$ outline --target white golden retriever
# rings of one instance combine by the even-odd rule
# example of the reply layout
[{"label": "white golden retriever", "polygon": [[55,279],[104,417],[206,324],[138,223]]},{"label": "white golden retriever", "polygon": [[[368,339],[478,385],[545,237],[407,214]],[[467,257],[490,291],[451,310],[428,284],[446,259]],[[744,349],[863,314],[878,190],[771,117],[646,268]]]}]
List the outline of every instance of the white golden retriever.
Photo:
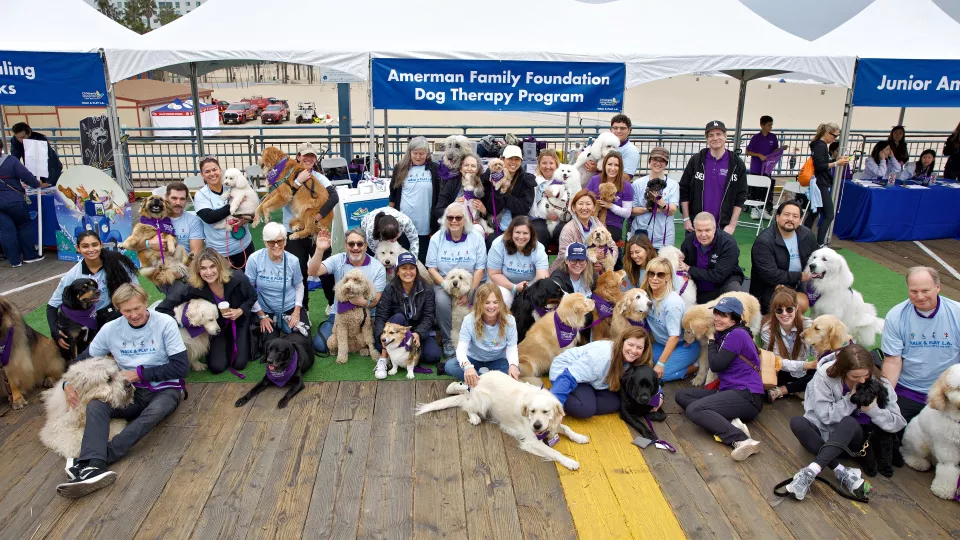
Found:
[{"label": "white golden retriever", "polygon": [[936,461],[936,473],[930,489],[937,496],[943,499],[952,500],[957,496],[958,486],[960,479],[960,365],[953,365],[942,374],[930,389],[926,407],[907,425],[901,450],[905,463],[912,468],[919,471],[927,471],[931,466],[931,461]]},{"label": "white golden retriever", "polygon": [[549,460],[556,461],[570,470],[578,470],[579,463],[544,443],[562,434],[575,443],[584,444],[589,443],[589,437],[577,433],[561,423],[564,415],[563,408],[558,399],[547,390],[514,379],[508,375],[497,371],[490,371],[481,376],[477,385],[468,392],[417,406],[415,415],[457,407],[467,413],[470,424],[478,425],[484,417],[500,425],[501,429],[518,440],[522,450]]},{"label": "white golden retriever", "polygon": [[580,177],[581,187],[585,187],[595,173],[588,172],[583,165],[589,160],[596,161],[598,169],[601,165],[602,159],[606,154],[613,150],[617,150],[620,146],[620,139],[610,131],[599,134],[589,149],[583,152],[578,156],[574,166]]},{"label": "white golden retriever", "polygon": [[[86,419],[86,405],[92,400],[100,400],[115,408],[122,408],[133,402],[134,386],[120,375],[120,368],[111,356],[88,359],[75,363],[64,375],[62,380],[42,394],[47,419],[39,434],[42,443],[63,458],[75,458],[79,456]],[[62,384],[65,380],[78,392],[80,405],[73,409],[68,406]],[[126,426],[126,421],[118,418],[110,421],[109,435],[111,439]]]},{"label": "white golden retriever", "polygon": [[[687,310],[696,304],[697,294],[697,288],[695,282],[691,279],[687,279],[685,287],[674,288],[684,301]],[[658,255],[666,259],[671,263],[673,271],[676,274],[679,263],[684,260],[683,253],[677,248],[673,246],[664,246],[659,249]],[[683,291],[681,294],[681,288]]]},{"label": "white golden retriever", "polygon": [[845,259],[830,248],[820,248],[811,254],[805,270],[811,274],[808,290],[813,318],[823,315],[834,315],[843,322],[856,343],[869,347],[873,344],[877,335],[883,331],[884,319],[878,318],[875,306],[864,301],[861,293],[852,288],[854,278]]},{"label": "white golden retriever", "polygon": [[459,304],[459,299],[471,292],[473,277],[471,273],[463,269],[455,268],[448,272],[441,285],[444,291],[450,296],[452,305],[451,318],[451,333],[450,338],[455,349],[459,342],[459,335],[462,322],[466,314],[470,312],[469,306]]},{"label": "white golden retriever", "polygon": [[[191,368],[195,371],[203,371],[207,367],[199,361],[209,352],[210,342],[210,337],[220,333],[220,328],[217,322],[219,314],[219,309],[209,301],[197,298],[174,307],[174,316],[180,327],[180,333],[186,347]],[[195,336],[191,335],[191,330],[184,327],[184,317],[191,328],[202,328],[203,332]]]},{"label": "white golden retriever", "polygon": [[[386,273],[388,282],[395,278],[399,254],[409,251],[396,241],[383,240],[379,243],[375,253],[375,258],[384,266]],[[419,275],[430,284],[432,279],[423,263],[418,260],[417,264]]]}]

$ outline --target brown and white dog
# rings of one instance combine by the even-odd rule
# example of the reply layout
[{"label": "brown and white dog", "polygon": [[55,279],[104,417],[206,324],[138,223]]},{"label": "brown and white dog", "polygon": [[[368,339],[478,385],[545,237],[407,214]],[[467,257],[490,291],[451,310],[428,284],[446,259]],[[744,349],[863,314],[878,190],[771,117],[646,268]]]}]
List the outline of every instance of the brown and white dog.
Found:
[{"label": "brown and white dog", "polygon": [[141,268],[141,274],[157,286],[168,286],[175,280],[185,275],[187,271],[184,261],[188,253],[177,241],[174,229],[170,219],[172,215],[172,206],[163,196],[151,195],[140,206],[140,221],[134,225],[130,236],[118,246],[123,249],[134,250],[143,246],[145,242],[160,237],[162,241],[163,257],[159,251],[144,249],[137,253]]},{"label": "brown and white dog", "polygon": [[19,410],[28,404],[23,394],[38,386],[51,387],[64,374],[65,364],[58,347],[53,340],[37,332],[26,324],[20,311],[6,297],[0,296],[0,358],[10,386],[12,407]]},{"label": "brown and white dog", "polygon": [[548,315],[541,318],[528,330],[524,339],[518,346],[520,372],[523,377],[537,377],[547,373],[554,358],[563,351],[575,345],[578,332],[586,326],[587,315],[593,311],[595,304],[593,300],[587,298],[581,293],[564,295],[552,316]]},{"label": "brown and white dog", "polygon": [[[373,322],[369,308],[352,305],[343,311],[338,308],[338,312],[335,316],[332,332],[327,344],[329,352],[337,354],[337,363],[342,364],[347,363],[349,352],[358,352],[362,355],[370,357],[375,348],[373,338]],[[337,283],[334,289],[338,304],[342,303],[340,299],[345,298],[355,299],[360,298],[371,299],[374,295],[374,289],[372,284],[360,268],[347,273],[342,280]]]},{"label": "brown and white dog", "polygon": [[603,267],[604,272],[612,271],[617,259],[618,252],[618,248],[611,234],[605,227],[601,226],[590,232],[585,240],[585,244],[587,248],[587,256],[590,263],[601,263]]},{"label": "brown and white dog", "polygon": [[451,318],[451,333],[450,337],[454,348],[456,348],[459,342],[459,332],[463,319],[470,310],[469,306],[464,305],[460,305],[460,299],[471,292],[473,277],[471,273],[466,270],[456,268],[449,271],[443,280],[441,286],[446,293],[450,296],[452,305]]},{"label": "brown and white dog", "polygon": [[[318,218],[319,209],[326,203],[328,196],[326,189],[311,175],[306,181],[301,183],[297,179],[299,174],[307,169],[276,147],[266,147],[258,163],[274,180],[273,189],[262,200],[254,213],[254,220],[251,225],[255,227],[268,220],[272,212],[290,204],[294,216],[290,221],[291,239],[314,238],[319,230],[330,230],[333,218],[333,212],[322,218]],[[278,167],[277,173],[272,173],[274,167]],[[286,160],[282,168],[278,166]]]},{"label": "brown and white dog", "polygon": [[624,294],[621,288],[621,284],[627,274],[624,270],[605,272],[598,278],[592,297],[595,304],[593,315],[594,325],[592,331],[591,341],[608,339],[612,336],[611,327],[615,307],[620,301]]},{"label": "brown and white dog", "polygon": [[646,327],[646,323],[645,319],[653,305],[653,303],[648,294],[642,288],[635,288],[629,290],[622,295],[619,301],[615,304],[611,324],[609,335],[610,339],[617,339],[624,331],[632,326],[642,326]]},{"label": "brown and white dog", "polygon": [[399,367],[405,367],[407,379],[414,379],[414,370],[420,359],[421,347],[414,341],[412,328],[394,323],[386,322],[380,338],[382,347],[386,351],[392,366],[387,375],[393,375],[397,373]]}]

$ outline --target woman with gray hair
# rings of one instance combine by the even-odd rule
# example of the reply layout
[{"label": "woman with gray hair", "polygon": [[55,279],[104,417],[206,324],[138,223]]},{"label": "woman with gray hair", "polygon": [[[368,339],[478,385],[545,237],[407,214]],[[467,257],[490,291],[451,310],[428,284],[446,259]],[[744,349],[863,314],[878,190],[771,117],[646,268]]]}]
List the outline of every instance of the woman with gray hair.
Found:
[{"label": "woman with gray hair", "polygon": [[[262,232],[265,247],[257,251],[248,259],[245,274],[257,292],[257,302],[253,304],[252,311],[258,315],[260,332],[265,336],[281,332],[288,334],[297,329],[301,322],[301,308],[305,291],[304,281],[297,258],[285,251],[287,239],[287,230],[281,223],[271,222],[265,225]],[[305,319],[303,328],[309,330],[309,321]]]},{"label": "woman with gray hair", "polygon": [[431,221],[431,211],[436,206],[441,187],[438,165],[430,159],[429,143],[424,137],[418,136],[409,140],[406,153],[394,169],[392,175],[389,205],[410,218],[418,233],[419,243],[418,249],[410,248],[417,255],[421,262],[425,261],[430,235],[438,229],[437,225]]},{"label": "woman with gray hair", "polygon": [[[809,145],[814,166],[815,183],[812,181],[808,193],[812,194],[810,210],[804,223],[806,227],[812,230],[815,224],[819,221],[817,229],[817,244],[822,247],[826,245],[826,236],[835,215],[834,204],[831,196],[834,179],[834,170],[838,167],[846,166],[849,160],[847,157],[839,157],[836,161],[832,159],[829,150],[829,145],[839,140],[840,134],[840,129],[835,123],[824,123],[819,126],[813,140]],[[819,201],[817,195],[814,190],[818,191]]]}]

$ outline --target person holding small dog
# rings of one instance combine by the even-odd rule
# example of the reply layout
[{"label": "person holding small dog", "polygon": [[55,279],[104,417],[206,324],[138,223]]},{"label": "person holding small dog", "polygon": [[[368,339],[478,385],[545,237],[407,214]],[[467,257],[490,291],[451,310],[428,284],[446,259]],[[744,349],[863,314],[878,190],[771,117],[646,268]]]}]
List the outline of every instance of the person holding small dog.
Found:
[{"label": "person holding small dog", "polygon": [[[640,157],[639,151],[635,145],[630,142],[629,138],[632,131],[632,123],[629,117],[623,114],[618,114],[611,118],[610,132],[617,136],[620,142],[619,152],[623,157],[623,170],[628,177],[632,177],[636,172],[639,167]],[[593,173],[599,172],[597,162],[593,160],[587,160],[584,165],[586,170]]]},{"label": "person holding small dog", "polygon": [[[190,370],[187,352],[176,322],[172,317],[147,308],[147,292],[139,285],[127,283],[119,286],[111,300],[123,317],[106,323],[85,351],[77,359],[78,363],[90,357],[113,356],[121,370],[120,374],[135,387],[132,403],[123,409],[115,409],[100,400],[91,400],[86,407],[86,421],[80,453],[76,460],[68,459],[66,470],[69,481],[58,485],[57,494],[69,498],[78,498],[113,484],[118,475],[106,467],[120,459],[161,421],[176,409],[186,388],[184,380]],[[122,418],[129,422],[124,429],[110,440],[109,427],[111,418]],[[70,384],[64,383],[67,402],[71,408],[79,405],[79,394]]]},{"label": "person holding small dog", "polygon": [[252,309],[259,319],[259,330],[265,338],[276,337],[281,332],[286,334],[300,330],[298,326],[303,322],[307,336],[309,332],[309,320],[301,320],[302,301],[305,294],[305,286],[299,263],[296,258],[285,251],[287,239],[287,230],[281,223],[269,222],[263,228],[262,235],[266,247],[255,252],[248,260],[245,271],[246,276],[257,293],[257,301],[253,304]]},{"label": "person holding small dog", "polygon": [[675,245],[675,229],[673,217],[679,207],[680,202],[679,185],[675,180],[668,178],[666,170],[669,160],[669,152],[666,148],[658,146],[651,149],[648,158],[650,173],[632,181],[633,198],[636,203],[631,210],[632,217],[630,235],[644,234],[650,239],[657,250],[666,245]]},{"label": "person holding small dog", "polygon": [[850,400],[860,389],[860,385],[872,378],[880,380],[890,396],[894,395],[894,387],[876,368],[871,353],[861,346],[854,344],[843,348],[833,360],[826,360],[816,369],[816,373],[806,389],[804,403],[804,415],[791,418],[790,425],[792,431],[804,448],[816,456],[816,460],[798,471],[785,489],[799,500],[803,499],[817,476],[827,467],[832,469],[844,492],[849,496],[862,498],[870,492],[872,486],[863,479],[860,469],[844,467],[839,461],[845,447],[854,453],[861,449],[864,439],[863,426],[872,424],[888,433],[896,433],[907,425],[895,400],[891,399],[884,408],[878,407],[876,398],[868,405],[860,407]]},{"label": "person holding small dog", "polygon": [[[597,205],[597,197],[591,190],[582,189],[573,196],[570,205],[574,216],[562,229],[559,239],[559,255],[550,267],[551,272],[563,267],[564,258],[569,246],[574,243],[585,245],[586,239],[594,229],[605,226],[593,215]],[[602,265],[596,262],[593,266],[593,273],[599,274],[602,270]]]},{"label": "person holding small dog", "polygon": [[693,155],[688,162],[679,183],[680,201],[685,230],[692,233],[695,227],[690,218],[704,212],[709,212],[724,231],[732,235],[735,231],[742,208],[747,198],[747,173],[745,165],[739,157],[726,149],[727,136],[725,124],[719,121],[710,121],[705,128],[705,134],[708,147]]},{"label": "person holding small dog", "polygon": [[[623,228],[625,219],[631,216],[634,198],[634,193],[628,176],[624,174],[623,157],[618,151],[611,151],[603,157],[600,174],[593,176],[585,188],[598,197],[597,206],[607,209],[607,213],[604,224],[611,234],[615,242],[621,241],[623,236]],[[599,186],[603,183],[612,183],[616,188],[616,194],[614,200],[610,202],[599,200]]]},{"label": "person holding small dog", "polygon": [[360,227],[365,231],[369,254],[376,256],[376,252],[381,241],[391,241],[396,242],[402,247],[411,252],[414,256],[419,258],[419,238],[418,231],[410,218],[400,212],[389,207],[384,207],[367,213],[361,220]]},{"label": "person holding small dog", "polygon": [[[342,280],[350,270],[360,269],[373,285],[375,293],[373,298],[335,298],[335,307],[347,303],[372,309],[378,305],[386,285],[386,271],[382,263],[367,253],[366,235],[360,228],[353,228],[345,233],[344,252],[322,259],[323,254],[329,250],[331,242],[330,231],[320,231],[317,236],[316,249],[308,264],[308,272],[310,276],[332,275],[336,282]],[[334,309],[320,327],[314,339],[314,348],[317,352],[324,353],[328,352],[327,343],[333,330],[337,309]]]},{"label": "person holding small dog", "polygon": [[700,212],[694,219],[694,233],[686,236],[680,248],[685,260],[678,265],[677,271],[688,272],[690,279],[694,280],[697,287],[697,304],[703,304],[715,299],[724,293],[734,291],[740,291],[744,277],[743,269],[739,265],[740,250],[734,237],[725,230],[718,230],[713,215],[707,212]]},{"label": "person holding small dog", "polygon": [[624,249],[623,269],[626,273],[626,278],[621,285],[621,289],[625,291],[634,288],[641,287],[646,271],[646,266],[648,262],[656,258],[658,254],[649,237],[644,234],[634,234],[627,242]]},{"label": "person holding small dog", "polygon": [[502,295],[508,309],[512,307],[514,296],[536,280],[548,278],[548,259],[545,248],[537,239],[537,233],[529,217],[521,215],[514,218],[503,234],[495,239],[487,255],[487,272],[489,279],[500,287]]},{"label": "person holding small dog", "polygon": [[475,303],[473,310],[465,315],[460,330],[460,336],[455,357],[448,360],[445,365],[445,373],[458,379],[447,386],[446,393],[451,395],[465,392],[478,384],[480,375],[488,371],[500,371],[508,374],[516,380],[520,378],[517,330],[515,319],[509,312],[504,302],[498,286],[490,281],[482,285],[476,290]]},{"label": "person holding small dog", "polygon": [[418,235],[418,245],[416,251],[410,246],[411,252],[417,254],[421,262],[425,262],[431,234],[439,228],[435,219],[431,219],[432,209],[437,207],[442,182],[439,173],[438,165],[431,160],[429,142],[422,136],[410,138],[404,156],[392,171],[390,200],[389,205],[411,219]]},{"label": "person holding small dog", "polygon": [[672,264],[665,258],[657,257],[648,262],[641,288],[645,290],[653,302],[645,320],[653,337],[652,352],[656,363],[652,368],[663,382],[679,380],[697,371],[696,365],[700,352],[700,343],[697,341],[689,345],[679,346],[682,333],[682,319],[687,306],[674,288]]},{"label": "person holding small dog", "polygon": [[[482,205],[477,208],[479,215],[485,217],[489,212],[493,213],[495,221],[494,226],[495,233],[487,239],[488,249],[492,243],[495,236],[508,228],[514,216],[529,215],[535,198],[536,180],[534,175],[522,170],[522,151],[518,146],[508,145],[503,150],[502,157],[504,168],[502,179],[494,178],[490,170],[484,171],[481,175],[481,180],[490,188],[485,191]],[[493,187],[496,181],[501,186],[498,190]]]},{"label": "person holding small dog", "polygon": [[442,358],[442,350],[431,334],[436,322],[436,302],[434,288],[419,275],[416,258],[409,251],[399,254],[396,275],[384,290],[374,316],[374,328],[375,344],[381,353],[375,368],[375,378],[384,380],[387,375],[387,352],[383,350],[379,339],[387,322],[411,327],[412,339],[421,349],[420,363],[437,364]]},{"label": "person holding small dog", "polygon": [[[431,221],[440,225],[439,229],[430,228],[434,231],[431,236],[443,228],[443,221],[446,209],[450,204],[455,202],[466,206],[467,202],[464,196],[462,179],[463,175],[480,175],[481,167],[480,159],[471,152],[463,156],[458,174],[444,182],[436,203],[432,210]],[[472,216],[471,224],[474,220],[473,216],[479,216],[480,209],[486,211],[486,206],[484,201],[480,199],[471,199],[469,203]],[[481,185],[485,194],[489,193],[491,187],[488,180],[480,176]]]},{"label": "person holding small dog", "polygon": [[[529,214],[531,218],[539,240],[546,248],[559,243],[559,236],[563,227],[569,220],[569,208],[548,208],[548,215],[540,215],[540,204],[548,187],[556,185],[565,187],[570,197],[582,189],[579,180],[571,175],[566,181],[556,176],[560,163],[559,156],[555,150],[548,148],[540,151],[538,156],[535,181],[536,185],[533,204]],[[548,233],[547,218],[557,221],[553,234]],[[566,220],[564,214],[567,214]]]},{"label": "person holding small dog", "polygon": [[222,302],[227,302],[230,307],[219,309],[218,325],[221,330],[217,335],[211,336],[209,350],[206,355],[206,363],[211,373],[218,374],[229,369],[233,371],[243,371],[250,359],[250,325],[253,319],[252,310],[258,298],[257,293],[244,272],[230,268],[228,261],[212,248],[204,248],[191,262],[187,279],[189,287],[178,289],[170,294],[157,306],[156,311],[175,317],[174,308],[193,299],[203,299],[219,307]]},{"label": "person holding small dog", "polygon": [[[797,201],[791,200],[780,204],[776,210],[776,226],[764,229],[757,237],[751,249],[752,268],[750,286],[750,294],[756,297],[760,302],[762,313],[767,315],[774,290],[781,285],[800,291],[811,278],[810,273],[803,271],[810,256],[818,247],[813,233],[801,224],[803,209]],[[798,293],[798,308],[800,313],[805,313],[809,305],[809,301],[805,293]]]},{"label": "person holding small dog", "polygon": [[194,195],[194,206],[197,216],[203,221],[204,244],[214,249],[229,260],[232,267],[243,270],[249,257],[253,255],[254,249],[251,236],[245,219],[238,218],[237,229],[216,230],[215,225],[230,217],[230,202],[222,197],[224,186],[222,180],[223,172],[217,158],[210,155],[200,160],[199,164],[202,177],[206,185]]},{"label": "person holding small dog", "polygon": [[813,350],[804,344],[801,336],[802,332],[810,326],[811,320],[803,315],[799,305],[797,292],[783,285],[777,285],[770,301],[769,314],[764,318],[761,329],[761,341],[763,349],[771,351],[782,359],[782,367],[777,373],[777,387],[768,391],[767,396],[770,402],[788,395],[803,392],[814,375],[817,364],[816,360],[807,360],[813,356]]},{"label": "person holding small dog", "polygon": [[614,340],[600,340],[564,351],[553,360],[549,373],[551,391],[564,406],[565,414],[577,418],[586,419],[598,415],[615,413],[620,410],[619,390],[621,377],[627,364],[653,366],[651,337],[643,327],[630,327]]}]

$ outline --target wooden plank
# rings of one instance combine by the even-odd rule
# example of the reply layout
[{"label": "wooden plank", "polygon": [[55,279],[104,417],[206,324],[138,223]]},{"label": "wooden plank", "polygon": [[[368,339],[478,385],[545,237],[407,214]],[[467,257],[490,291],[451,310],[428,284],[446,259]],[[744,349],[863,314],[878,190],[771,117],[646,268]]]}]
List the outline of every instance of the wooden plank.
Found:
[{"label": "wooden plank", "polygon": [[[304,532],[304,523],[311,500],[311,495],[316,478],[320,455],[335,401],[338,383],[310,383],[290,402],[291,413],[269,472],[246,538],[252,539],[275,538],[299,538]],[[271,394],[279,400],[280,389],[275,392],[268,390],[263,393]],[[316,537],[308,529],[307,536]]]},{"label": "wooden plank", "polygon": [[194,427],[203,425],[207,414],[215,407],[220,393],[225,385],[209,383],[187,383],[188,396],[186,400],[182,400],[179,406],[169,417],[164,420],[164,425],[170,427]]},{"label": "wooden plank", "polygon": [[[250,422],[284,423],[288,420],[291,410],[290,406],[281,409],[276,406],[280,398],[274,392],[263,392],[254,398],[253,403],[248,403],[245,407],[249,409],[249,413],[246,420]],[[251,386],[244,385],[248,392]]]},{"label": "wooden plank", "polygon": [[520,449],[515,439],[507,434],[501,433],[503,440],[519,517],[524,538],[565,539],[576,539],[576,527],[567,505],[563,487],[560,482],[557,469],[552,462],[536,459]]},{"label": "wooden plank", "polygon": [[168,483],[137,532],[137,538],[187,538],[192,531],[236,439],[249,408],[236,408],[233,403],[248,391],[243,384],[223,384],[220,390],[218,400],[213,408],[207,411],[206,422],[202,429],[198,430],[189,447],[171,474],[173,478],[182,480]]},{"label": "wooden plank", "polygon": [[930,485],[933,480],[933,472],[919,472],[905,466],[894,470],[896,471],[891,481],[924,512],[925,516],[917,516],[917,520],[925,519],[931,520],[940,526],[951,538],[960,538],[960,514],[955,501],[946,501],[935,496],[930,490]]},{"label": "wooden plank", "polygon": [[[458,429],[458,409],[449,409],[415,417],[415,439],[413,493],[413,537],[418,538],[467,538],[467,533]],[[427,403],[447,396],[444,391],[449,381],[416,381],[416,402]]]},{"label": "wooden plank", "polygon": [[[40,443],[38,433],[43,425],[45,420],[44,416],[38,415],[28,419],[9,435],[7,439],[0,448],[0,456],[4,456],[0,463],[0,494],[9,492],[44,456],[48,450]],[[40,405],[32,405],[29,407],[37,407]],[[61,465],[64,463],[61,457]]]},{"label": "wooden plank", "polygon": [[43,407],[41,403],[36,403],[19,410],[13,410],[8,404],[4,405],[0,400],[0,408],[7,407],[7,411],[0,416],[0,447],[2,447],[6,440],[18,430],[22,425],[30,422],[39,416],[43,415]]},{"label": "wooden plank", "polygon": [[[415,384],[407,381],[377,383],[375,411],[370,439],[359,526],[357,536],[361,538],[410,538],[412,534],[413,471],[415,425],[413,418],[415,390]],[[339,508],[342,501],[338,501]]]},{"label": "wooden plank", "polygon": [[[521,537],[520,523],[508,467],[503,457],[505,451],[499,427],[489,422],[484,422],[477,426],[473,426],[461,419],[459,423],[460,433],[460,452],[463,471],[464,499],[468,534],[468,538],[485,539],[494,538],[515,539]],[[532,459],[539,459],[532,456],[528,456]]]},{"label": "wooden plank", "polygon": [[71,502],[56,495],[56,486],[67,480],[63,471],[63,459],[52,452],[43,452],[38,462],[10,489],[3,492],[4,496],[0,502],[0,535],[4,538],[25,538],[31,535],[42,523],[39,518],[57,520]]},{"label": "wooden plank", "polygon": [[359,513],[370,438],[377,383],[369,382],[341,382],[332,417],[333,421],[327,430],[319,465],[319,470],[308,510],[304,532],[318,538],[352,538],[356,536],[359,522]]}]

